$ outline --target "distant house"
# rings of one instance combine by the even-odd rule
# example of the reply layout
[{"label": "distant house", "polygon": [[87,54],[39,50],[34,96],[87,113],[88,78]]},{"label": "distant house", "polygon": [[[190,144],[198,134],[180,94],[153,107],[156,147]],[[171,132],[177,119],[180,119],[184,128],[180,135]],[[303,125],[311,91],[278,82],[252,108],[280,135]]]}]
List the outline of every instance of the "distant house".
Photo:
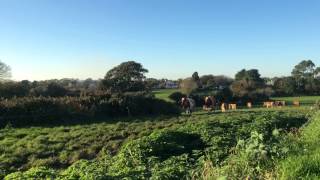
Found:
[{"label": "distant house", "polygon": [[180,85],[176,82],[169,80],[168,79],[165,83],[165,88],[168,89],[177,89],[179,86]]}]

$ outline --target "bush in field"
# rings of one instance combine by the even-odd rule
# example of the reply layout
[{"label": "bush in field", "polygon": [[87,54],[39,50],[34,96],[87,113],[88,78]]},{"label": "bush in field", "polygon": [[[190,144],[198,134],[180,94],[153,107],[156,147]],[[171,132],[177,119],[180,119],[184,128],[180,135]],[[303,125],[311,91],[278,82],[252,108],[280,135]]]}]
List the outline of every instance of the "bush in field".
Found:
[{"label": "bush in field", "polygon": [[171,94],[170,93],[169,98],[175,102],[177,104],[179,104],[179,100],[180,102],[182,98],[185,97],[186,97],[186,95],[180,92],[175,92]]},{"label": "bush in field", "polygon": [[48,84],[46,92],[46,96],[55,97],[61,97],[66,96],[68,92],[65,88],[60,85],[56,83],[51,83],[49,84]]},{"label": "bush in field", "polygon": [[25,180],[32,179],[55,179],[59,176],[58,175],[57,171],[44,167],[38,167],[36,168],[32,168],[25,172],[19,172],[13,173],[5,177],[4,180],[13,180],[20,179],[22,180],[27,179]]},{"label": "bush in field", "polygon": [[93,161],[83,160],[81,160],[75,163],[62,173],[61,172],[60,179],[63,180],[76,179],[83,180],[92,179],[99,180],[106,179],[110,179],[110,178],[107,174],[107,167],[106,165],[99,162]]},{"label": "bush in field", "polygon": [[75,97],[65,97],[61,98],[43,97],[17,98],[0,101],[0,127],[6,126],[8,123],[14,126],[21,126],[37,124],[53,124],[65,122],[72,122],[73,119],[81,119],[98,116],[106,116],[110,117],[129,116],[148,115],[171,114],[179,114],[179,109],[174,104],[157,99],[150,95],[142,92],[137,92],[135,93],[126,93],[121,95],[117,94],[109,94],[101,96]]},{"label": "bush in field", "polygon": [[189,170],[188,165],[188,161],[194,157],[199,156],[195,152],[204,148],[204,144],[198,135],[172,131],[161,131],[159,132],[154,132],[149,136],[130,142],[123,147],[117,156],[113,159],[109,168],[109,173],[116,177],[121,178],[131,177],[132,178],[144,178],[148,177],[154,179],[164,179],[162,178],[176,179],[185,178]]}]

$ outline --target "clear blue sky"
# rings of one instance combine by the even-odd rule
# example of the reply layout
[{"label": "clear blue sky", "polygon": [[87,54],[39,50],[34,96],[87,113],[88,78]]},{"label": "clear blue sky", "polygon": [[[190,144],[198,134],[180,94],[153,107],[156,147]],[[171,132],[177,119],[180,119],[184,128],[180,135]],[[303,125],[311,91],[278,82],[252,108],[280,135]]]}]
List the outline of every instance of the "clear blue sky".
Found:
[{"label": "clear blue sky", "polygon": [[13,71],[13,79],[19,80],[26,79],[33,80],[57,78],[102,78],[109,69],[123,61],[134,60],[142,63],[150,72],[147,76],[159,78],[176,78],[190,76],[194,71],[198,71],[200,75],[207,74],[224,74],[232,77],[241,68],[258,68],[263,76],[288,75],[295,64],[304,59],[311,59],[320,66],[320,0],[314,0],[216,0],[204,1],[192,0],[0,0],[0,59],[11,66]]}]

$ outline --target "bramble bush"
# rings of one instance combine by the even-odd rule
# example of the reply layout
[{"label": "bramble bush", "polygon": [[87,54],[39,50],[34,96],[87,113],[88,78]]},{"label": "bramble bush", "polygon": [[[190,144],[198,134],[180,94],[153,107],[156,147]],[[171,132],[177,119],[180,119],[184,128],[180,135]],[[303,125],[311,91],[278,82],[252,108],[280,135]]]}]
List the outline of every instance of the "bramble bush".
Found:
[{"label": "bramble bush", "polygon": [[16,127],[47,124],[49,125],[54,124],[65,123],[87,119],[91,117],[109,117],[130,116],[149,115],[172,114],[177,114],[181,111],[173,104],[156,98],[144,92],[139,92],[137,93],[109,94],[97,96],[77,97],[63,97],[59,98],[47,97],[30,97],[7,99],[0,100],[0,127],[4,127],[9,124],[10,125]]}]

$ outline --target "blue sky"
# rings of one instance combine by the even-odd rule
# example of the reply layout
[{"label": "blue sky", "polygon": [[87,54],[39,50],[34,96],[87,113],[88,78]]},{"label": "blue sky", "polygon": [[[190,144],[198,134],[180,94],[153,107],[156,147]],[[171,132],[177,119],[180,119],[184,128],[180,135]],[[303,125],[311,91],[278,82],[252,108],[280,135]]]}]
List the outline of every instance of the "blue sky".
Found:
[{"label": "blue sky", "polygon": [[184,0],[0,0],[0,59],[11,66],[13,71],[13,79],[18,80],[26,79],[33,80],[60,78],[102,78],[110,68],[124,61],[133,60],[140,62],[150,71],[149,77],[163,78],[177,78],[190,76],[194,71],[198,71],[200,75],[207,74],[223,74],[232,76],[242,68],[258,68],[263,76],[273,76],[288,75],[295,64],[304,59],[311,59],[320,66],[320,0],[267,0],[263,1],[251,0],[212,0],[208,1]]}]

